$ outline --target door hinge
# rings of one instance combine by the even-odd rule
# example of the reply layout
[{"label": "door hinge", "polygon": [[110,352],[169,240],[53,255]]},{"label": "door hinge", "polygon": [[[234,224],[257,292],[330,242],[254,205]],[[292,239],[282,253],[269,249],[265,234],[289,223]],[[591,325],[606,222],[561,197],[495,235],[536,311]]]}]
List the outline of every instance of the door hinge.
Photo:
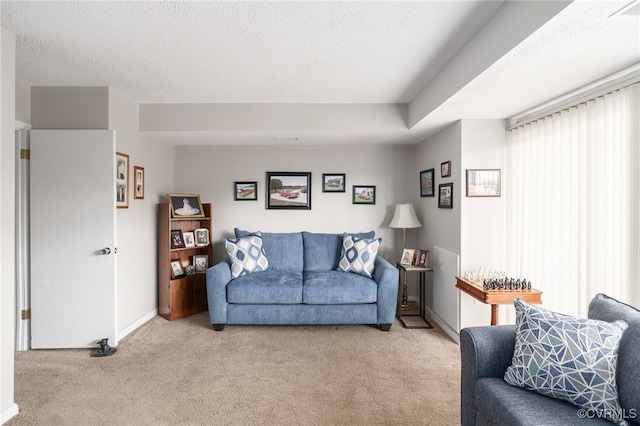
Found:
[{"label": "door hinge", "polygon": [[23,159],[30,160],[30,149],[20,149],[20,159]]},{"label": "door hinge", "polygon": [[25,310],[21,310],[21,319],[24,320],[31,319],[31,309],[27,309]]}]

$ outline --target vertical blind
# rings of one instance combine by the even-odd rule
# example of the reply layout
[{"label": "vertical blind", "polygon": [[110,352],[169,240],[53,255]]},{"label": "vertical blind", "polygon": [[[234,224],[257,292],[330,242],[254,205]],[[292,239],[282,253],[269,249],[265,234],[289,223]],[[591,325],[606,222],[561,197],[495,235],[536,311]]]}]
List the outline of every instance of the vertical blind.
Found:
[{"label": "vertical blind", "polygon": [[507,131],[506,170],[506,254],[505,264],[510,274],[532,280],[535,287],[543,291],[543,304],[549,309],[575,315],[586,316],[589,302],[597,292],[601,292],[636,306],[640,306],[640,207],[640,82],[627,87]]}]

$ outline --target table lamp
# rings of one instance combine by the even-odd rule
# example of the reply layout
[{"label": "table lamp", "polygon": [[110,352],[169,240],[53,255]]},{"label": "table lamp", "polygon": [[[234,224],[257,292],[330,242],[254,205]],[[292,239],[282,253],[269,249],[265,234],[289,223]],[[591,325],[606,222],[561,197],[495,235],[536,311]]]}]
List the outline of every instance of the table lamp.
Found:
[{"label": "table lamp", "polygon": [[[406,228],[417,228],[423,226],[416,215],[413,205],[410,202],[405,204],[396,204],[394,215],[389,225],[390,228],[403,228],[403,249],[406,248]],[[405,271],[403,283],[403,295],[401,307],[402,310],[413,310],[417,307],[415,303],[409,303],[407,296],[407,286],[406,273]]]}]

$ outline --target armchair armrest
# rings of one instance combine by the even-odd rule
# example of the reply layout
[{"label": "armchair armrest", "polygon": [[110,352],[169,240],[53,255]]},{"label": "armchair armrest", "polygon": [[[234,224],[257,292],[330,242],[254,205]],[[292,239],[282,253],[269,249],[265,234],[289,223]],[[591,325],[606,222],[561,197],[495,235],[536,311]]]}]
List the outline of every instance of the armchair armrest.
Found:
[{"label": "armchair armrest", "polygon": [[485,377],[503,377],[506,370],[511,363],[514,350],[516,325],[505,325],[501,326],[489,326],[465,328],[460,331],[461,369],[461,422],[463,426],[469,426],[475,424],[475,404],[474,400],[476,380]]},{"label": "armchair armrest", "polygon": [[208,307],[211,324],[227,324],[227,311],[226,286],[231,280],[231,269],[228,262],[223,261],[208,269],[206,273],[206,279]]},{"label": "armchair armrest", "polygon": [[373,280],[378,284],[377,300],[378,314],[378,323],[391,325],[394,321],[396,313],[398,293],[399,274],[398,269],[385,259],[378,255],[375,259]]}]

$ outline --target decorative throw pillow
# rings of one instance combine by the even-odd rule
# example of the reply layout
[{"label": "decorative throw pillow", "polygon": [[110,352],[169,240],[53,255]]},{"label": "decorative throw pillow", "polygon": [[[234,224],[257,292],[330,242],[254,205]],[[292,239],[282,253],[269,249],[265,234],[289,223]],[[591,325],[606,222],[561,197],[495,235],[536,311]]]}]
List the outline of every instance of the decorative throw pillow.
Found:
[{"label": "decorative throw pillow", "polygon": [[246,237],[234,239],[222,238],[224,244],[231,262],[231,270],[232,278],[236,278],[255,272],[267,271],[269,264],[262,247],[262,239],[258,234]]},{"label": "decorative throw pillow", "polygon": [[375,260],[379,246],[382,240],[381,238],[376,239],[362,238],[351,235],[343,235],[343,245],[341,257],[338,266],[338,270],[349,272],[354,272],[371,278],[373,276]]},{"label": "decorative throw pillow", "polygon": [[506,370],[504,378],[507,383],[552,397],[565,400],[583,408],[597,410],[603,416],[614,422],[623,421],[615,417],[621,412],[616,383],[616,371],[619,342],[628,324],[623,321],[607,322],[573,317],[546,310],[526,303],[520,299],[516,299],[514,303],[516,310],[516,337],[512,365]]}]

